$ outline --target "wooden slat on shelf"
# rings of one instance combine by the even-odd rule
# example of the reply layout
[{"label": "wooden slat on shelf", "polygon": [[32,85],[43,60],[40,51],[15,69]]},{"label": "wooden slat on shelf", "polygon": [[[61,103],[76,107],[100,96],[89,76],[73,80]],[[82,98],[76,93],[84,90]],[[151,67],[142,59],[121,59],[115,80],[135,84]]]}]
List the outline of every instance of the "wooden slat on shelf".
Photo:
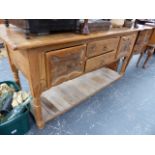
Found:
[{"label": "wooden slat on shelf", "polygon": [[96,93],[121,77],[118,73],[110,69],[106,68],[102,68],[95,71],[88,73],[85,74],[79,77],[69,81],[65,82],[46,91],[42,94],[41,99],[42,97],[43,117],[45,122],[46,122],[65,112],[80,103]]}]

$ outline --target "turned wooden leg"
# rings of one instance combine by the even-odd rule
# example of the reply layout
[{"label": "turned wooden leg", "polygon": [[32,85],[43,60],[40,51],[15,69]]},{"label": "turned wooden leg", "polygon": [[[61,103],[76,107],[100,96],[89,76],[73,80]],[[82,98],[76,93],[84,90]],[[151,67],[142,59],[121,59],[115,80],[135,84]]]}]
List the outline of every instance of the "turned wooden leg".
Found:
[{"label": "turned wooden leg", "polygon": [[34,115],[36,123],[39,129],[40,127],[40,129],[44,128],[45,125],[42,117],[42,113],[41,102],[40,95],[35,96],[35,93],[33,88],[31,87],[34,87],[30,84],[31,93],[33,98],[33,102],[31,106],[32,106],[32,108]]},{"label": "turned wooden leg", "polygon": [[40,70],[39,65],[40,63],[39,58],[39,54],[37,50],[31,51],[31,50],[26,54],[28,54],[29,62],[29,75],[28,79],[31,92],[32,98],[33,96],[33,101],[32,106],[36,122],[36,123],[39,129],[40,128],[44,128],[44,123],[42,115],[42,110],[41,101],[40,97],[43,90],[41,89],[40,80]]},{"label": "turned wooden leg", "polygon": [[15,81],[19,86],[21,88],[20,78],[19,77],[19,73],[17,69],[16,69],[14,65],[11,65],[11,67]]},{"label": "turned wooden leg", "polygon": [[142,54],[141,52],[137,62],[136,66],[137,68],[139,64],[141,59],[144,54],[144,52],[142,52]]},{"label": "turned wooden leg", "polygon": [[40,81],[39,81],[36,79],[35,83],[32,78],[33,74],[33,72],[31,76],[30,74],[29,80],[28,78],[30,88],[31,94],[33,98],[33,101],[31,107],[32,105],[32,111],[34,115],[36,123],[39,129],[40,127],[40,129],[44,128],[44,122],[42,116],[42,115],[41,99],[40,98],[41,94],[40,85]]},{"label": "turned wooden leg", "polygon": [[8,56],[10,65],[13,75],[15,82],[19,85],[20,89],[21,87],[20,81],[19,74],[18,70],[12,61],[10,53],[12,51],[6,46],[8,45],[4,45],[6,49]]}]

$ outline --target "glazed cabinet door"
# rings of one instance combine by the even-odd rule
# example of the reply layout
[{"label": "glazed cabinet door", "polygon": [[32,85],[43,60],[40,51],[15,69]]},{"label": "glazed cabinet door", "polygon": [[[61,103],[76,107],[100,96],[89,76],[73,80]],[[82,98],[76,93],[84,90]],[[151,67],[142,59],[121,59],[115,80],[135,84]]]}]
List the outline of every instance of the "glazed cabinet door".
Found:
[{"label": "glazed cabinet door", "polygon": [[135,34],[125,35],[127,36],[122,36],[120,41],[118,50],[116,56],[117,60],[118,59],[125,56],[130,55],[130,53],[131,53],[136,39],[137,33],[133,33]]},{"label": "glazed cabinet door", "polygon": [[48,85],[49,87],[52,86],[59,84],[63,82],[74,78],[80,75],[84,72],[85,56],[86,46],[84,45],[79,45],[81,46],[70,47],[72,48],[67,48],[59,50],[53,51],[46,53],[47,73]]}]

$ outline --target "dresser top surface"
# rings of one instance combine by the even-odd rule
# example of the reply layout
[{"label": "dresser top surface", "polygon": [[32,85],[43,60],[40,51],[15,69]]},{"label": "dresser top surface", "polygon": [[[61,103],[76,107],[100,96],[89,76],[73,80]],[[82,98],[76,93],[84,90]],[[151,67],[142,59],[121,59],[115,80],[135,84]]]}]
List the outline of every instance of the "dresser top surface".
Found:
[{"label": "dresser top surface", "polygon": [[106,37],[116,35],[126,34],[147,29],[152,29],[151,27],[145,26],[139,26],[139,28],[119,28],[111,29],[107,31],[97,32],[91,33],[88,35],[79,34],[71,33],[65,33],[53,34],[41,36],[30,36],[30,39],[26,39],[23,30],[20,29],[10,24],[9,28],[6,28],[5,25],[1,24],[0,25],[0,38],[5,41],[10,48],[14,50],[21,49],[28,49],[46,46],[51,45],[55,45],[64,44],[81,41],[84,41],[97,38]]}]

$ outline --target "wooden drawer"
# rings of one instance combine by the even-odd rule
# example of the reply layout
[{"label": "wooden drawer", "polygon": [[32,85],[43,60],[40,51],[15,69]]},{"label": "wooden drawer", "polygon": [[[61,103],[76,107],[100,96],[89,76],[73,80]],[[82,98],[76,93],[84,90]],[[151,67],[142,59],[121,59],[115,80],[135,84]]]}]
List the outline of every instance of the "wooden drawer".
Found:
[{"label": "wooden drawer", "polygon": [[114,60],[115,62],[115,50],[114,52],[110,52],[96,57],[88,59],[86,62],[85,72],[86,71],[87,72],[97,69],[113,62]]},{"label": "wooden drawer", "polygon": [[86,46],[84,45],[80,45],[82,46],[78,46],[64,49],[60,50],[53,51],[46,53],[47,68],[47,72],[48,86],[53,86],[63,82],[74,78],[80,75],[84,72],[85,56]]},{"label": "wooden drawer", "polygon": [[115,51],[117,50],[117,48],[120,37],[114,37],[116,38],[111,38],[98,41],[95,41],[88,43],[87,50],[87,57],[90,57],[88,58],[95,56],[105,53]]},{"label": "wooden drawer", "polygon": [[118,50],[116,56],[117,60],[118,59],[120,58],[131,54],[134,44],[136,39],[137,33],[133,33],[135,34],[125,35],[127,36],[122,36],[119,44]]}]

